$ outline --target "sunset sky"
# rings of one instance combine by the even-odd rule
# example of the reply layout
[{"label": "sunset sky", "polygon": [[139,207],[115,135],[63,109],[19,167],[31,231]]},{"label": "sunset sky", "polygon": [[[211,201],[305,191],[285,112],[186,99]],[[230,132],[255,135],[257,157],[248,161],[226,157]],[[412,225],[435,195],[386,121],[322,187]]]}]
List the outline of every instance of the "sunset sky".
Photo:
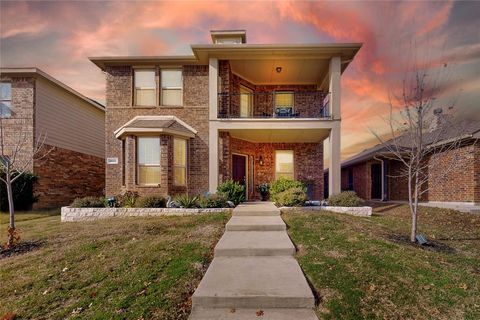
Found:
[{"label": "sunset sky", "polygon": [[480,118],[480,2],[223,2],[114,2],[80,2],[43,2],[1,1],[0,6],[0,66],[5,67],[38,67],[87,96],[104,103],[104,74],[86,58],[90,56],[191,54],[189,44],[210,43],[210,29],[247,29],[248,43],[293,43],[362,42],[363,46],[356,58],[344,74],[342,80],[342,157],[346,158],[376,143],[368,128],[382,132],[386,126],[383,116],[388,113],[388,95],[398,91],[398,84],[405,72],[405,66],[414,61],[428,61],[430,65],[442,68],[441,89],[437,101],[439,106],[456,102],[455,113],[458,118]]}]

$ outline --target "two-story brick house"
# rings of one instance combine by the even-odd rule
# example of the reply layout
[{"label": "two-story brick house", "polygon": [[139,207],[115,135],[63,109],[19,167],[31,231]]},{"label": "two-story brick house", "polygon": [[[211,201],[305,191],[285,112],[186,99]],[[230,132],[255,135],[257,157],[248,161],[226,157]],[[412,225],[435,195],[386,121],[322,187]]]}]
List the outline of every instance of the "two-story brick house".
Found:
[{"label": "two-story brick house", "polygon": [[28,171],[38,175],[38,180],[33,190],[39,201],[34,204],[34,208],[51,208],[69,204],[75,197],[96,196],[103,194],[105,180],[104,123],[105,111],[104,106],[86,97],[38,68],[0,68],[0,111],[1,129],[5,155],[9,156],[22,141],[21,156],[31,160],[36,141],[42,142],[46,156],[29,163]]},{"label": "two-story brick house", "polygon": [[323,196],[323,141],[329,137],[330,167],[333,173],[329,182],[331,193],[340,192],[340,76],[360,48],[361,44],[269,45],[247,44],[245,31],[211,31],[213,44],[191,45],[193,55],[181,56],[119,57],[93,57],[89,59],[106,73],[106,194],[113,195],[132,189],[140,194],[173,195],[182,193],[201,194],[207,191],[214,192],[221,181],[231,178],[245,185],[248,199],[257,199],[256,185],[284,176],[304,181],[309,185],[310,198],[319,199]]}]

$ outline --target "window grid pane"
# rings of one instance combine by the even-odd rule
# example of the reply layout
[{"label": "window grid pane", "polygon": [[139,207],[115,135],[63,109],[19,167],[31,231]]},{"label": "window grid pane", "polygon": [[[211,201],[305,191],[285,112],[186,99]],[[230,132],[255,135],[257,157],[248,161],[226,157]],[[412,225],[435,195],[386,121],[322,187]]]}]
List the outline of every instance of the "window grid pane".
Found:
[{"label": "window grid pane", "polygon": [[275,155],[275,173],[276,179],[283,177],[291,179],[294,179],[294,155],[293,150],[276,150]]},{"label": "window grid pane", "polygon": [[160,137],[138,137],[138,163],[141,165],[160,165]]},{"label": "window grid pane", "polygon": [[186,172],[187,150],[187,140],[184,139],[174,138],[174,160],[173,158],[174,166],[174,185],[186,185]]},{"label": "window grid pane", "polygon": [[141,89],[137,88],[136,91],[136,105],[139,106],[154,106],[156,103],[156,90],[154,89]]},{"label": "window grid pane", "polygon": [[10,101],[11,99],[11,83],[7,82],[4,82],[0,83],[0,100],[5,100]]},{"label": "window grid pane", "polygon": [[139,184],[146,185],[156,185],[160,184],[160,166],[139,166]]},{"label": "window grid pane", "polygon": [[182,82],[182,71],[180,70],[161,70],[161,84],[162,88],[181,88],[183,87]]},{"label": "window grid pane", "polygon": [[178,106],[182,105],[182,90],[180,89],[162,89],[162,105],[167,106]]},{"label": "window grid pane", "polygon": [[9,101],[0,101],[0,116],[3,117],[10,117],[11,115],[11,102]]},{"label": "window grid pane", "polygon": [[294,96],[293,92],[277,92],[275,95],[276,106],[281,107],[292,107],[294,104]]}]

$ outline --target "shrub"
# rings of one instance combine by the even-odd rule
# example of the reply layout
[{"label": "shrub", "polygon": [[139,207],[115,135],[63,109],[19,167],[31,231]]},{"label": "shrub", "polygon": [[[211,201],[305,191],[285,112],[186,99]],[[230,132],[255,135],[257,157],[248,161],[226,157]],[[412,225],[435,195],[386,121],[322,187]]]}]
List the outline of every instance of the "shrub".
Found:
[{"label": "shrub", "polygon": [[116,202],[118,206],[123,207],[130,208],[135,206],[135,203],[138,197],[139,196],[137,192],[131,191],[127,191],[122,194],[117,196],[116,197]]},{"label": "shrub", "polygon": [[217,193],[220,193],[224,195],[228,201],[232,201],[235,205],[237,205],[242,202],[245,201],[245,187],[237,182],[232,180],[233,179],[229,179],[221,184],[217,187]]},{"label": "shrub", "polygon": [[278,202],[277,196],[281,193],[285,191],[294,188],[302,189],[306,194],[306,188],[304,184],[302,182],[282,177],[280,177],[280,178],[270,184],[270,188],[269,190],[271,199],[276,203]]},{"label": "shrub", "polygon": [[194,208],[198,207],[198,197],[191,197],[187,194],[176,196],[174,200],[176,204],[177,204],[182,208]]},{"label": "shrub", "polygon": [[296,207],[304,205],[308,198],[306,192],[304,188],[296,187],[294,187],[286,190],[277,194],[276,193],[275,199],[276,197],[275,204],[278,206]]},{"label": "shrub", "polygon": [[364,200],[357,196],[357,194],[353,191],[346,191],[339,194],[334,195],[327,199],[328,205],[331,206],[354,207],[361,206],[364,204]]},{"label": "shrub", "polygon": [[72,202],[71,207],[78,208],[96,208],[105,207],[105,198],[101,197],[86,196],[88,197],[78,198],[77,198]]},{"label": "shrub", "polygon": [[[34,185],[38,179],[37,176],[31,173],[26,172],[16,180],[12,185],[14,206],[15,210],[30,210],[32,206],[38,199],[34,194]],[[0,211],[8,211],[9,207],[8,203],[7,190],[5,183],[0,182]],[[4,177],[4,173],[0,173],[3,177]],[[13,177],[18,175],[14,173]]]},{"label": "shrub", "polygon": [[206,196],[202,196],[198,198],[198,205],[202,208],[224,208],[228,207],[226,195],[219,193],[215,193],[217,194],[210,194]]},{"label": "shrub", "polygon": [[163,208],[166,206],[166,202],[165,198],[156,196],[148,196],[146,197],[141,197],[137,198],[135,203],[135,207],[142,208]]}]

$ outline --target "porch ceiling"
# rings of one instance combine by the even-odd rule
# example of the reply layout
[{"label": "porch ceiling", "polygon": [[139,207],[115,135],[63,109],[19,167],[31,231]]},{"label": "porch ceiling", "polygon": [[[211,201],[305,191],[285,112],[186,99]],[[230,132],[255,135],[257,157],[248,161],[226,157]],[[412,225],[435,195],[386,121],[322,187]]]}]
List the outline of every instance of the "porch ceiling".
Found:
[{"label": "porch ceiling", "polygon": [[231,137],[258,143],[316,143],[321,142],[329,136],[330,129],[230,129],[225,131],[229,132]]}]

